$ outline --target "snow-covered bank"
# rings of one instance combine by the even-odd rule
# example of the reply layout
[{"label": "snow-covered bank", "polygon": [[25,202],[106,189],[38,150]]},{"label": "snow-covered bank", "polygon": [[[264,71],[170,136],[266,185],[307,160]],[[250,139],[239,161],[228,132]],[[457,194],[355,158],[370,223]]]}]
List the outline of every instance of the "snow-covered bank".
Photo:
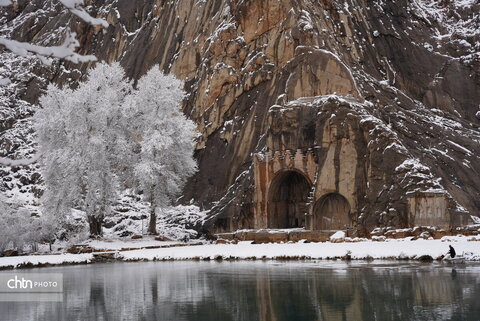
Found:
[{"label": "snow-covered bank", "polygon": [[91,262],[93,258],[93,254],[88,253],[86,254],[70,254],[48,255],[38,255],[22,256],[8,257],[0,258],[0,269],[22,268],[33,267],[39,267],[55,265],[82,264],[87,264]]},{"label": "snow-covered bank", "polygon": [[[370,241],[338,243],[325,242],[321,243],[284,243],[252,244],[248,242],[241,242],[237,244],[214,244],[194,245],[178,247],[179,246],[122,251],[114,251],[108,252],[114,260],[123,261],[162,260],[208,260],[231,259],[235,260],[260,259],[330,259],[345,258],[347,254],[352,259],[418,259],[426,254],[436,259],[447,253],[449,244],[455,247],[458,255],[464,255],[467,261],[480,261],[480,238],[458,237],[446,237],[440,240],[426,240],[394,239],[383,242]],[[0,258],[0,269],[52,265],[87,263],[94,262],[96,253],[90,254],[76,254],[27,256]]]},{"label": "snow-covered bank", "polygon": [[467,237],[452,237],[439,240],[421,240],[411,241],[407,239],[391,240],[384,242],[369,241],[350,243],[332,243],[328,242],[318,243],[286,243],[252,244],[248,242],[241,242],[237,244],[210,244],[191,247],[154,249],[137,250],[120,253],[124,260],[177,260],[200,259],[291,259],[299,258],[318,259],[329,259],[342,258],[349,254],[352,259],[417,259],[424,255],[428,255],[435,259],[447,253],[449,244],[455,247],[458,254],[464,254],[468,260],[480,261],[480,247],[478,242],[467,241]]}]

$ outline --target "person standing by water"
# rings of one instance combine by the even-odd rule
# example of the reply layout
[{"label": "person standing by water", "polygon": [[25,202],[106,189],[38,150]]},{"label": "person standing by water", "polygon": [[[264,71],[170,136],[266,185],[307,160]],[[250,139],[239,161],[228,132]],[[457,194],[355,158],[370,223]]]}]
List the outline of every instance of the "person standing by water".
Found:
[{"label": "person standing by water", "polygon": [[451,258],[455,258],[456,254],[455,250],[450,244],[449,247],[449,253]]}]

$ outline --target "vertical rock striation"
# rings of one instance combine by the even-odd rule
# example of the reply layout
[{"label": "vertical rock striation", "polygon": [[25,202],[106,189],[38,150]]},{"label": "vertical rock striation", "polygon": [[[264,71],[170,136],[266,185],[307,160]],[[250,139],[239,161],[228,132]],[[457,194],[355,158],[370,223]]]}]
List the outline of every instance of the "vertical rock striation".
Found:
[{"label": "vertical rock striation", "polygon": [[[309,215],[302,225],[311,228],[327,228],[322,222],[336,215],[324,214],[320,208],[348,212],[348,219],[343,224],[363,232],[375,226],[437,225],[447,227],[469,223],[469,216],[480,213],[480,133],[479,129],[480,71],[479,4],[428,1],[301,0],[233,0],[117,1],[89,0],[91,14],[106,17],[110,25],[107,29],[99,29],[80,22],[59,6],[46,0],[19,1],[15,7],[2,10],[3,33],[14,39],[52,45],[62,37],[57,26],[68,25],[78,34],[82,46],[81,53],[95,54],[100,60],[121,62],[130,77],[137,79],[155,64],[185,81],[187,94],[183,111],[196,122],[201,135],[196,150],[200,170],[189,182],[184,192],[183,202],[193,200],[211,213],[204,227],[211,230],[229,230],[237,228],[269,227],[274,220],[273,205],[293,199],[301,199],[295,210]],[[307,179],[310,190],[308,200],[296,197],[272,198],[269,191],[279,171],[299,171]],[[57,62],[50,70],[40,73],[43,77],[63,85],[74,85],[91,65],[74,66],[68,63]],[[28,94],[32,103],[36,102],[42,87],[38,86]],[[17,94],[19,100],[27,94]]]}]

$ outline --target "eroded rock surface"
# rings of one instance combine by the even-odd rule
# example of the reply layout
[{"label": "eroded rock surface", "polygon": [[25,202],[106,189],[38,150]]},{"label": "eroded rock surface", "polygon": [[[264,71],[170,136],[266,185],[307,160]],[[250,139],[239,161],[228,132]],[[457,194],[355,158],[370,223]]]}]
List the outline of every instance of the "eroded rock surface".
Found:
[{"label": "eroded rock surface", "polygon": [[[405,227],[416,223],[412,208],[445,208],[444,217],[431,223],[454,226],[469,223],[469,216],[480,213],[480,121],[475,115],[479,112],[480,80],[479,4],[475,2],[399,1],[236,0],[114,1],[88,0],[91,14],[105,17],[111,25],[105,29],[86,25],[54,3],[42,0],[21,0],[13,7],[2,9],[3,34],[15,39],[43,44],[54,44],[62,38],[59,26],[68,25],[77,33],[82,45],[81,53],[94,54],[101,60],[121,62],[130,77],[137,79],[155,64],[185,81],[187,94],[184,104],[184,112],[197,122],[200,135],[196,152],[200,171],[188,182],[183,202],[192,200],[212,213],[204,228],[220,231],[241,228],[269,227],[268,190],[274,177],[256,179],[255,156],[260,164],[268,157],[291,157],[294,169],[304,163],[313,193],[302,210],[315,217],[315,203],[328,194],[337,193],[349,201],[349,226],[363,231],[374,226]],[[30,72],[61,85],[74,85],[90,66],[58,62],[48,70],[31,65]],[[18,79],[9,93],[15,99],[28,101],[33,111],[46,82]],[[22,117],[2,122],[3,139]],[[2,148],[2,156],[20,156],[14,147]],[[2,103],[3,110],[13,115],[17,104]],[[9,190],[9,172],[5,171],[2,189]],[[19,138],[14,144],[34,146],[28,139]],[[304,222],[314,228],[318,216]],[[17,91],[20,85],[29,87],[26,91]]]}]

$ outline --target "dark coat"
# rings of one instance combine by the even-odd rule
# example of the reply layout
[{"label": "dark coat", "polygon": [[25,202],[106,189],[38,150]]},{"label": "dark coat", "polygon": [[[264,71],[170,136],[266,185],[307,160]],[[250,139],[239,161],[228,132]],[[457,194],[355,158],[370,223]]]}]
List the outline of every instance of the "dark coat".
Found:
[{"label": "dark coat", "polygon": [[456,253],[453,247],[451,246],[450,245],[449,254],[450,252],[450,257],[453,258],[456,256]]}]

